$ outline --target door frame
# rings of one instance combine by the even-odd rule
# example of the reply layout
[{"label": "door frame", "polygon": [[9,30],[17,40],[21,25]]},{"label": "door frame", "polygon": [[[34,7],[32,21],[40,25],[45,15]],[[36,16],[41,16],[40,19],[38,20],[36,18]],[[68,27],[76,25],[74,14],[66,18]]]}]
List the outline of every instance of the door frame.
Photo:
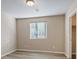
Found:
[{"label": "door frame", "polygon": [[[69,17],[69,57],[72,58],[72,15],[73,17],[76,13],[76,10],[75,10],[72,12],[71,13]],[[77,23],[77,22],[76,21],[76,23]]]}]

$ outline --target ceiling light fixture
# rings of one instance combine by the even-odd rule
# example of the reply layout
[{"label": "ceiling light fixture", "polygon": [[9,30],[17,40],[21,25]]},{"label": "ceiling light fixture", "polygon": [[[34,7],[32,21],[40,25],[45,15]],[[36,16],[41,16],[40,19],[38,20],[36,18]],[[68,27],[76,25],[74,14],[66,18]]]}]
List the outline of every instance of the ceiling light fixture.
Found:
[{"label": "ceiling light fixture", "polygon": [[26,4],[29,6],[33,6],[34,4],[34,0],[26,0]]}]

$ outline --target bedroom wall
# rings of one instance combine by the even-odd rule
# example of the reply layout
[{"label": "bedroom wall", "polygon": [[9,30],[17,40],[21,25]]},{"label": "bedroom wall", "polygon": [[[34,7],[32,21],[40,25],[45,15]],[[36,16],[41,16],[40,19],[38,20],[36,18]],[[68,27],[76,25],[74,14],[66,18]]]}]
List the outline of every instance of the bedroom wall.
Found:
[{"label": "bedroom wall", "polygon": [[16,47],[16,22],[15,18],[3,12],[1,14],[1,55],[2,57],[14,51],[15,51]]},{"label": "bedroom wall", "polygon": [[[58,16],[51,16],[43,17],[29,18],[28,19],[26,18],[22,19],[24,18],[20,18],[16,20],[17,35],[17,49],[32,50],[48,51],[59,52],[64,52],[65,48],[65,16],[64,15],[60,15]],[[40,22],[41,20],[41,22],[46,21],[48,25],[46,26],[48,26],[47,31],[47,39],[40,39],[38,40],[39,39],[31,40],[30,39],[30,33],[29,35],[30,31],[30,26],[29,28],[30,23],[35,22]]]}]

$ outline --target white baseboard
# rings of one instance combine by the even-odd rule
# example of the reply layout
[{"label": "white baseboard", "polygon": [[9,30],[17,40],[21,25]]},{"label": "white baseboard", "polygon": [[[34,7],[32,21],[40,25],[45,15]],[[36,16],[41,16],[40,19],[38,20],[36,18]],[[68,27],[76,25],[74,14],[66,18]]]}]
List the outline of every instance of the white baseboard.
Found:
[{"label": "white baseboard", "polygon": [[65,56],[69,59],[70,58],[71,59],[68,54],[65,53]]},{"label": "white baseboard", "polygon": [[[67,54],[65,52],[65,56],[69,59],[71,59],[71,57]],[[72,55],[76,55],[76,52],[73,52]]]},{"label": "white baseboard", "polygon": [[50,53],[55,53],[60,54],[64,54],[64,52],[59,52],[49,51],[45,51],[37,50],[33,50],[21,49],[16,49],[16,51],[24,51],[35,52],[39,52]]},{"label": "white baseboard", "polygon": [[3,57],[16,51],[16,50],[17,49],[13,50],[2,55],[0,56]]}]

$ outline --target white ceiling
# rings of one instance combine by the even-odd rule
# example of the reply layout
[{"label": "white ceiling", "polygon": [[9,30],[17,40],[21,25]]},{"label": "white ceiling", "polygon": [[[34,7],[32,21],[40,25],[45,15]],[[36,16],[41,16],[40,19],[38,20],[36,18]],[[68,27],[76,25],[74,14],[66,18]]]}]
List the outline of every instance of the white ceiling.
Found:
[{"label": "white ceiling", "polygon": [[1,3],[1,5],[2,11],[7,13],[17,18],[23,18],[34,17],[43,16],[56,15],[65,14],[69,7],[71,0],[33,0],[35,1],[35,5],[32,7],[28,7],[26,4],[26,0],[2,0]]}]

